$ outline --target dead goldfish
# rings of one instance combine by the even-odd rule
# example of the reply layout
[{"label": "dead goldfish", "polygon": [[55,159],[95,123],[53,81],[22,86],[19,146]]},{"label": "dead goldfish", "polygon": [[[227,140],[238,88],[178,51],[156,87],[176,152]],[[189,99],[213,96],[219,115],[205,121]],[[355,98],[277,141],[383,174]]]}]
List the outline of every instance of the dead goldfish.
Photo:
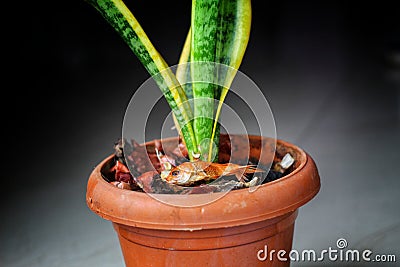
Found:
[{"label": "dead goldfish", "polygon": [[235,175],[238,180],[242,182],[246,180],[245,175],[254,173],[265,172],[265,170],[256,167],[252,165],[248,165],[242,166],[237,164],[229,163],[222,164],[216,163],[212,163],[198,160],[191,162],[186,162],[172,168],[171,169],[168,174],[161,178],[170,183],[182,186],[189,186],[195,183],[200,181],[207,182],[211,181],[223,176]]}]

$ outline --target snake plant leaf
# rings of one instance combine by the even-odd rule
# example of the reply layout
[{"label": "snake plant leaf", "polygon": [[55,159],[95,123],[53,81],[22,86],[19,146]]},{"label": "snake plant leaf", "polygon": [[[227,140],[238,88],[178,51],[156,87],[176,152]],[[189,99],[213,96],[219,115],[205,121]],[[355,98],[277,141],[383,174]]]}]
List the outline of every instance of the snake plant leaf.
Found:
[{"label": "snake plant leaf", "polygon": [[[219,22],[219,7],[221,0],[192,0],[191,31],[191,42],[190,61],[197,63],[191,66],[191,72],[193,83],[192,82],[193,94],[193,126],[197,143],[200,147],[201,159],[206,160],[208,156],[208,152],[211,142],[214,112],[214,99],[215,85],[213,84],[214,78],[214,66],[208,63],[216,60],[217,27]],[[197,64],[202,62],[206,64]]]},{"label": "snake plant leaf", "polygon": [[190,28],[184,44],[179,61],[176,72],[176,76],[181,85],[184,89],[186,94],[187,99],[191,102],[190,100],[193,99],[193,92],[191,80],[190,60],[191,35],[191,30]]},{"label": "snake plant leaf", "polygon": [[[218,68],[218,80],[223,83],[225,88],[228,90],[242,61],[249,40],[251,24],[251,0],[238,0],[234,1],[228,0],[222,0],[219,11],[221,17],[217,35],[218,37],[216,52],[216,62],[222,64],[229,66],[231,68]],[[221,97],[221,92],[217,92],[217,98]]]},{"label": "snake plant leaf", "polygon": [[[241,63],[246,50],[249,39],[251,27],[251,0],[236,0],[238,1],[223,0],[221,3],[220,10],[221,22],[218,28],[218,39],[216,53],[216,62],[230,67],[220,67],[217,74],[219,83],[224,85],[216,87],[215,98],[219,100],[216,111],[211,140],[217,145],[219,142],[219,131],[220,133],[219,119],[221,108],[232,82]],[[212,155],[211,147],[210,145],[208,159],[211,159]]]},{"label": "snake plant leaf", "polygon": [[[207,161],[213,160],[213,155],[217,155],[219,151],[213,151],[213,149],[218,149],[220,125],[218,121],[222,106],[230,86],[242,61],[249,40],[251,24],[251,0],[193,0],[192,13],[191,30],[184,46],[179,63],[203,61],[220,63],[224,65],[219,67],[211,64],[186,64],[192,66],[191,70],[181,68],[176,71],[180,78],[191,79],[187,76],[192,75],[193,80],[213,81],[217,84],[223,84],[223,86],[215,85],[211,84],[193,83],[192,86],[194,101],[194,123],[193,125],[198,145],[203,140],[213,140],[209,142]],[[204,100],[204,98],[213,98],[219,101],[217,107],[214,107],[214,102]],[[214,110],[213,121],[208,120]],[[188,57],[188,52],[190,47],[190,57]],[[212,129],[210,129],[210,123],[212,123]],[[189,91],[189,87],[184,90]],[[197,99],[200,98],[201,102]]]},{"label": "snake plant leaf", "polygon": [[[191,111],[193,112],[193,93],[191,80],[190,65],[190,59],[191,31],[189,28],[189,32],[187,36],[184,44],[176,71],[176,77],[180,83],[185,92],[187,98],[191,107]],[[173,118],[176,126],[177,124],[175,116],[173,114]],[[177,129],[180,136],[182,135],[180,130],[178,126]]]},{"label": "snake plant leaf", "polygon": [[[192,114],[190,106],[185,93],[175,76],[169,68],[165,61],[152,44],[137,20],[126,6],[122,0],[85,0],[99,11],[99,12],[118,33],[134,53],[144,66],[151,76],[152,75],[165,97],[178,123],[181,130],[182,136],[189,152],[198,152],[198,148],[192,125]],[[188,155],[192,158],[192,153]]]}]

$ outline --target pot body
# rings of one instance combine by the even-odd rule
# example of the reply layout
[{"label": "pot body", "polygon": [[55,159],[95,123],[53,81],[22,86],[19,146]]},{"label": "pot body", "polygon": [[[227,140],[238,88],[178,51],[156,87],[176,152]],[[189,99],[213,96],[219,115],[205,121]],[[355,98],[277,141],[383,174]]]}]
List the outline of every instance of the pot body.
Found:
[{"label": "pot body", "polygon": [[[292,247],[294,225],[297,214],[297,210],[279,217],[252,224],[226,228],[189,231],[183,231],[155,230],[135,227],[114,223],[114,227],[118,235],[126,266],[225,266],[229,267],[256,266],[290,266],[290,261],[282,256],[279,260],[276,255],[279,250],[284,250],[287,256]],[[271,254],[272,249],[276,252]]]},{"label": "pot body", "polygon": [[[288,257],[292,244],[295,221],[299,207],[311,200],[318,192],[320,188],[319,174],[312,158],[300,148],[290,143],[279,140],[273,140],[258,136],[247,136],[239,135],[231,137],[231,147],[240,151],[242,142],[250,142],[250,157],[258,157],[263,154],[267,160],[271,154],[281,157],[289,152],[295,159],[294,170],[289,174],[277,180],[261,185],[255,190],[243,189],[231,191],[218,196],[219,193],[187,195],[157,195],[157,198],[145,193],[120,189],[106,182],[100,172],[113,156],[108,157],[95,168],[89,178],[86,199],[89,208],[103,218],[112,221],[119,238],[126,266],[290,266]],[[205,203],[211,196],[216,200],[202,206],[197,203]],[[186,206],[165,204],[172,202]],[[266,164],[269,162],[262,162],[264,158],[260,156],[260,162]],[[281,249],[286,254],[278,254]]]}]

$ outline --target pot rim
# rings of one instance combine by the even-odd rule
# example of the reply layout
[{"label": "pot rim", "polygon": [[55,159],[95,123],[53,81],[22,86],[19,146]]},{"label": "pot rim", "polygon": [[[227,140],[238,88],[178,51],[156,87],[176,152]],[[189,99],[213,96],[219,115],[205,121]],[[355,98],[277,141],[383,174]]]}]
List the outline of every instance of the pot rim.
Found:
[{"label": "pot rim", "polygon": [[[100,172],[103,165],[113,157],[113,155],[108,156],[97,165],[89,177],[86,198],[87,204],[90,209],[104,219],[126,225],[151,229],[168,230],[190,230],[211,229],[244,225],[258,222],[278,217],[288,213],[294,211],[309,201],[320,191],[320,178],[314,161],[304,150],[291,143],[278,139],[276,144],[295,150],[299,158],[300,163],[295,170],[279,179],[259,186],[256,191],[250,192],[248,188],[233,190],[227,193],[210,193],[218,197],[218,194],[225,194],[222,197],[206,205],[189,207],[175,206],[161,202],[147,193],[120,189],[110,184],[104,180]],[[188,202],[207,197],[210,194],[177,195],[157,194],[157,197],[173,198]],[[249,135],[248,138],[260,138],[260,136]]]}]

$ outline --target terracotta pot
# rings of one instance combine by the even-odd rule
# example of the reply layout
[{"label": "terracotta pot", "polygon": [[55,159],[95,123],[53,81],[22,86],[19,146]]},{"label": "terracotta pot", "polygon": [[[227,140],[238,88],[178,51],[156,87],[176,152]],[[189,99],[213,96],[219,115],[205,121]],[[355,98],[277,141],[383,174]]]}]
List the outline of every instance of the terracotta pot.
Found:
[{"label": "terracotta pot", "polygon": [[[112,221],[119,238],[126,266],[290,266],[290,261],[279,261],[275,253],[271,262],[269,256],[265,261],[265,246],[270,251],[285,250],[287,258],[292,246],[294,226],[298,208],[308,202],[318,193],[320,186],[319,174],[312,158],[300,148],[292,144],[278,140],[275,151],[281,155],[290,152],[295,159],[294,171],[279,179],[260,186],[253,193],[247,189],[233,190],[213,202],[202,206],[182,207],[166,204],[145,193],[119,189],[105,181],[101,174],[101,169],[111,160],[111,156],[102,161],[93,171],[89,178],[86,198],[89,208],[103,218]],[[188,204],[209,197],[209,193],[196,195],[164,195],[165,199],[173,198]],[[259,153],[262,148],[258,146],[261,136],[239,136],[250,140],[251,155]]]}]

